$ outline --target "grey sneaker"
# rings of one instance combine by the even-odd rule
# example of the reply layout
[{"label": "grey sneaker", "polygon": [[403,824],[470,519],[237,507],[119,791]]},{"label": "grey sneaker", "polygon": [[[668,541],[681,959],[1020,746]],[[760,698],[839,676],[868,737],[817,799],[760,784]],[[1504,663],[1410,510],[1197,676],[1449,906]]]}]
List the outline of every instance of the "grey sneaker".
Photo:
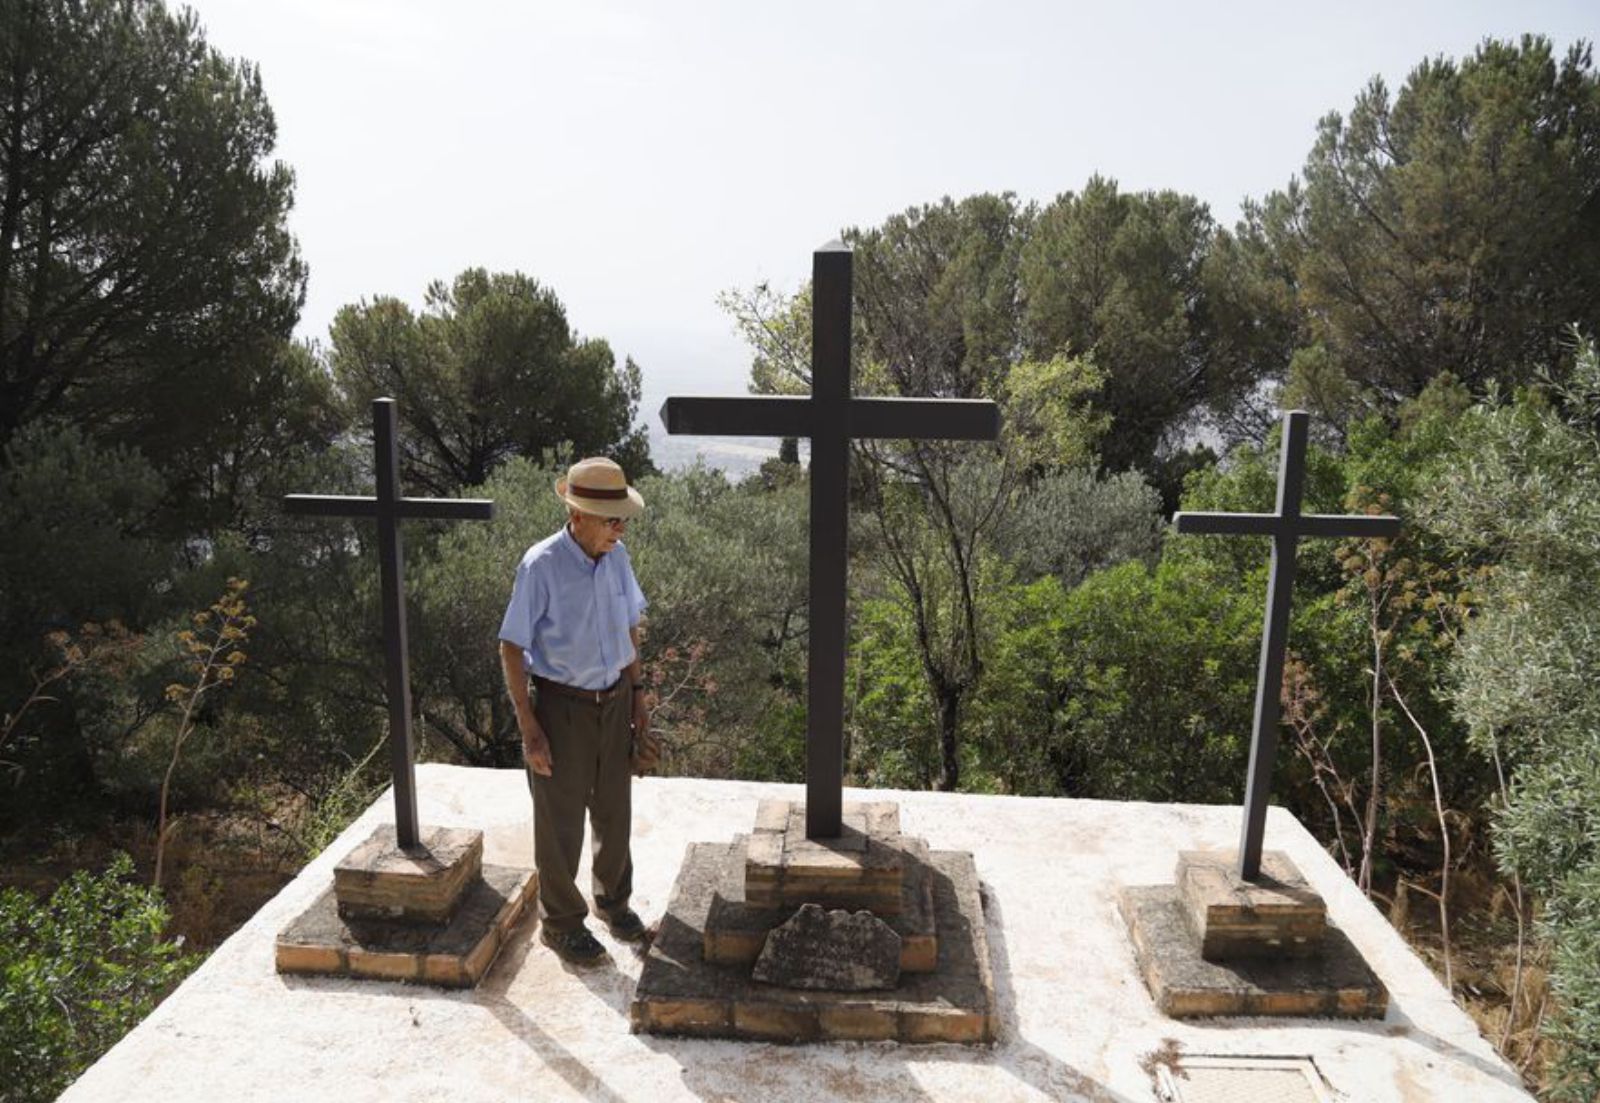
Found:
[{"label": "grey sneaker", "polygon": [[592,965],[605,956],[605,949],[586,928],[581,926],[571,931],[556,931],[544,926],[541,931],[541,941],[557,953],[563,960],[576,965]]},{"label": "grey sneaker", "polygon": [[646,929],[642,919],[630,908],[625,907],[618,911],[604,914],[608,929],[613,937],[626,942],[638,941],[644,937]]}]

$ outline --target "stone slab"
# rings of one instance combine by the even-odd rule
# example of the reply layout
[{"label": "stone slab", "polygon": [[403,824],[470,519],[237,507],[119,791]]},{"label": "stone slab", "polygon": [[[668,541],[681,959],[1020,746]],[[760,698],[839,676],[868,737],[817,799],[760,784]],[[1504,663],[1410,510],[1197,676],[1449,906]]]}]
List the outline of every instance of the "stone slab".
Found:
[{"label": "stone slab", "polygon": [[1180,851],[1175,878],[1191,928],[1200,940],[1202,956],[1211,962],[1243,957],[1312,956],[1320,951],[1326,923],[1326,905],[1285,852],[1272,850],[1263,852],[1259,880],[1252,882],[1241,879],[1236,870],[1237,851]]},{"label": "stone slab", "polygon": [[340,911],[350,917],[413,919],[426,922],[448,921],[467,887],[478,878],[482,866],[483,836],[479,830],[422,825],[419,829],[419,846],[410,850],[400,848],[393,824],[382,825],[334,866],[334,891]]},{"label": "stone slab", "polygon": [[409,981],[445,987],[473,987],[484,974],[534,896],[538,877],[531,869],[485,865],[479,878],[468,885],[448,923],[434,923],[343,915],[331,886],[279,933],[275,946],[275,966],[280,973]]},{"label": "stone slab", "polygon": [[750,973],[753,980],[786,988],[854,992],[893,989],[900,975],[901,939],[883,920],[866,911],[827,910],[816,904],[805,904],[770,933]]},{"label": "stone slab", "polygon": [[1139,971],[1159,1011],[1173,1018],[1248,1016],[1383,1018],[1388,1004],[1388,990],[1338,926],[1327,924],[1320,954],[1313,957],[1242,958],[1224,962],[1208,961],[1201,955],[1199,941],[1190,926],[1181,894],[1174,885],[1125,887],[1119,895],[1119,910],[1127,925]]},{"label": "stone slab", "polygon": [[642,968],[630,1009],[630,1022],[635,1032],[800,1042],[828,1040],[898,1040],[908,1042],[989,1043],[999,1033],[995,989],[976,866],[970,853],[932,851],[928,859],[939,939],[937,967],[933,973],[904,975],[892,992],[850,993],[783,989],[752,980],[748,967],[707,962],[703,955],[705,926],[716,891],[736,853],[736,843],[690,843],[657,935]]},{"label": "stone slab", "polygon": [[805,902],[849,910],[867,909],[884,918],[898,914],[909,840],[899,832],[899,812],[893,802],[846,803],[842,809],[840,837],[829,839],[808,839],[805,834],[804,807],[802,802],[770,801],[759,807],[747,850],[744,892],[748,901],[759,907],[797,907]]},{"label": "stone slab", "polygon": [[[763,908],[748,903],[745,898],[746,849],[753,836],[738,835],[712,898],[705,930],[704,955],[710,962],[751,965],[760,953],[769,932],[793,914],[794,906]],[[911,836],[906,850],[910,858],[902,883],[901,907],[896,914],[882,917],[901,938],[901,972],[920,973],[932,972],[937,961],[938,939],[935,922],[932,881],[928,865],[928,849],[925,840]]]}]

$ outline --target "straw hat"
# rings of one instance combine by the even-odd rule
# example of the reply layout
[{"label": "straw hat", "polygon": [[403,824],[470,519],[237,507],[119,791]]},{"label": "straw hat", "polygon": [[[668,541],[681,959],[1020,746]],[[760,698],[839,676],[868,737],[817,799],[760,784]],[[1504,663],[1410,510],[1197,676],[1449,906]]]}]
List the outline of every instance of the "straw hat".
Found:
[{"label": "straw hat", "polygon": [[604,517],[627,518],[637,515],[644,509],[644,501],[637,491],[628,485],[623,469],[612,460],[602,457],[582,459],[570,467],[566,478],[555,481],[555,492],[569,507],[584,513]]}]

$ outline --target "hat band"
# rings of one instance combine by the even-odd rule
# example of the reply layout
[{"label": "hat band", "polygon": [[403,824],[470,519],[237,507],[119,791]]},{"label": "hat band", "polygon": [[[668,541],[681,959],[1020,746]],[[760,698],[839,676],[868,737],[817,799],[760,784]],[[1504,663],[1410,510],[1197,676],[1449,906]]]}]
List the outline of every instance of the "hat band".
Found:
[{"label": "hat band", "polygon": [[604,500],[620,500],[628,497],[627,488],[610,489],[602,488],[590,488],[574,485],[570,485],[569,491],[572,495],[582,498]]}]

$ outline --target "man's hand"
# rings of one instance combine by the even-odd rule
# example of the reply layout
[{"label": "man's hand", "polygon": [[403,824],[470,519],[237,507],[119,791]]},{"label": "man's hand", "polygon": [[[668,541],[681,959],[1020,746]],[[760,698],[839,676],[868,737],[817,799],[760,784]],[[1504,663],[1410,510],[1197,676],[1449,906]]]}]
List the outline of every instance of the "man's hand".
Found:
[{"label": "man's hand", "polygon": [[526,723],[519,722],[522,738],[523,757],[527,765],[535,774],[545,777],[553,777],[553,764],[548,740],[537,720],[530,717]]},{"label": "man's hand", "polygon": [[645,693],[634,693],[633,697],[631,767],[635,776],[642,776],[659,765],[661,753],[661,740],[650,728],[650,707]]}]

